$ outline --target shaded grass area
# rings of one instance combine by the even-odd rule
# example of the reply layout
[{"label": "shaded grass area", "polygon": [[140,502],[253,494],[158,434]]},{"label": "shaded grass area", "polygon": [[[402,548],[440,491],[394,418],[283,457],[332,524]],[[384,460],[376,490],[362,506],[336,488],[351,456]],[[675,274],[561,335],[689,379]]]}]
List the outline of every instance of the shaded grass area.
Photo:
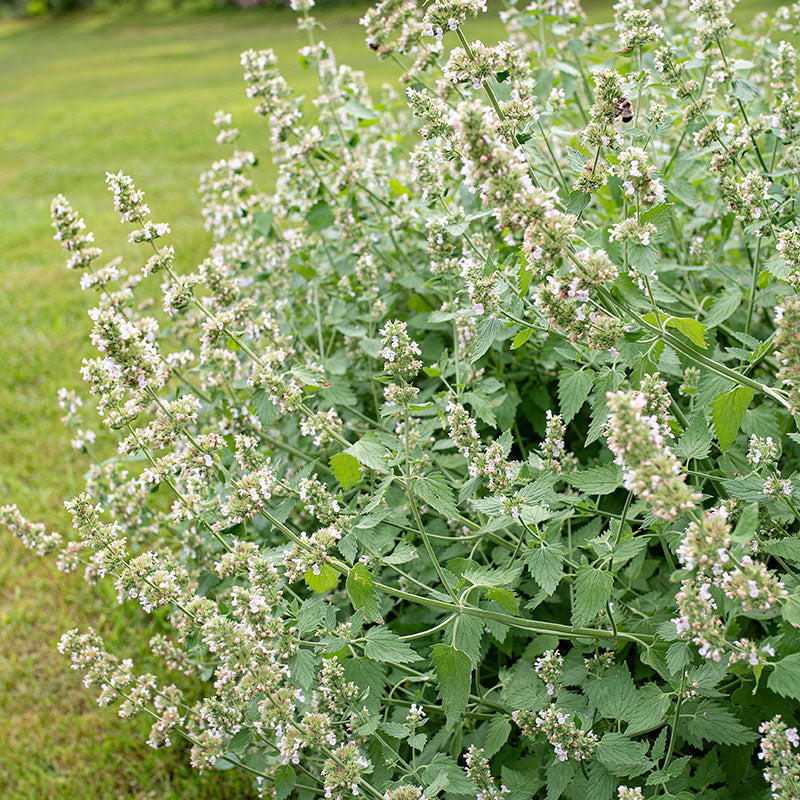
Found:
[{"label": "shaded grass area", "polygon": [[[128,246],[103,183],[104,170],[126,170],[147,193],[155,219],[171,222],[179,267],[188,270],[203,258],[209,242],[199,223],[199,200],[194,190],[200,170],[228,151],[215,145],[211,116],[218,107],[230,111],[245,135],[241,145],[265,156],[268,131],[244,95],[237,53],[249,47],[274,47],[288,80],[301,93],[314,93],[315,77],[301,70],[296,49],[305,43],[289,13],[254,9],[195,18],[153,21],[93,16],[41,22],[8,23],[0,27],[0,253],[0,503],[15,501],[26,515],[62,529],[68,524],[61,502],[79,490],[86,461],[72,452],[54,397],[59,386],[79,387],[79,358],[89,354],[87,304],[51,235],[48,207],[51,196],[63,191],[84,217],[109,258],[121,252],[130,272],[141,264],[141,252]],[[253,796],[249,778],[223,772],[200,778],[190,768],[184,747],[156,754],[144,744],[148,723],[120,720],[112,709],[99,709],[54,647],[59,635],[69,627],[93,625],[102,632],[114,652],[131,657],[144,654],[148,635],[132,605],[118,609],[111,588],[92,589],[77,576],[59,576],[51,561],[39,561],[2,532],[0,548],[0,797],[12,800],[118,798],[244,798]],[[391,65],[378,62],[363,43],[358,6],[323,11],[324,37],[344,61],[367,72],[372,87],[396,75]],[[610,15],[610,5],[597,3],[592,16]],[[269,166],[262,166],[260,183],[269,185]],[[496,27],[479,34],[492,41]]]}]

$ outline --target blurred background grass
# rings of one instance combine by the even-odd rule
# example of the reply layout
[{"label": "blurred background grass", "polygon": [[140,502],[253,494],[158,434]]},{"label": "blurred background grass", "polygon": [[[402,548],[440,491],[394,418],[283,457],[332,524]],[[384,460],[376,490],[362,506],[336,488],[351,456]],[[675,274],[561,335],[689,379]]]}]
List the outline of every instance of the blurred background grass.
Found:
[{"label": "blurred background grass", "polygon": [[[103,183],[104,171],[126,170],[145,191],[155,219],[171,222],[179,267],[190,269],[203,258],[209,242],[201,224],[196,186],[199,172],[225,152],[215,144],[211,117],[218,108],[231,112],[244,135],[242,146],[266,157],[268,131],[244,95],[237,54],[249,47],[274,47],[289,83],[300,93],[314,93],[314,75],[301,70],[296,51],[305,41],[296,31],[293,13],[270,9],[255,9],[167,19],[87,15],[60,19],[5,22],[0,29],[0,254],[0,503],[16,501],[25,515],[65,530],[63,500],[78,491],[85,461],[71,450],[55,399],[59,386],[79,387],[79,358],[88,355],[86,301],[52,237],[47,209],[53,195],[62,191],[85,218],[107,258],[123,253],[129,272],[138,269],[142,257],[128,245]],[[248,779],[228,772],[199,778],[188,766],[184,749],[156,753],[145,746],[147,720],[119,720],[112,709],[99,709],[54,647],[59,635],[69,627],[95,625],[117,653],[136,656],[147,639],[138,614],[128,607],[116,608],[112,590],[88,587],[80,577],[56,574],[53,563],[35,558],[4,531],[0,533],[0,797],[10,800],[44,799],[243,798],[254,796]],[[391,64],[379,62],[364,44],[358,21],[360,6],[321,10],[325,39],[343,60],[364,71],[375,88],[396,74]],[[748,2],[739,7],[742,18],[771,4]],[[595,3],[593,17],[611,15],[611,3]],[[271,170],[262,161],[260,183],[267,187]],[[480,32],[489,41],[495,30]]]}]

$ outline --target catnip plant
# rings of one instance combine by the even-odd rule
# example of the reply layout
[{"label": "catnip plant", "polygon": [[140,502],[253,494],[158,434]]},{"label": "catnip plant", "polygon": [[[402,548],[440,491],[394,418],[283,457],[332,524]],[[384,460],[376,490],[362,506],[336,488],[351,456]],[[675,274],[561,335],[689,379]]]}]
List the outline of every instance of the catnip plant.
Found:
[{"label": "catnip plant", "polygon": [[[307,0],[292,0],[309,43],[299,51],[303,66],[319,77],[319,93],[308,100],[292,92],[269,49],[241,54],[247,94],[269,127],[275,189],[260,190],[256,155],[244,150],[230,114],[216,113],[217,141],[227,152],[200,179],[204,225],[214,238],[207,258],[193,270],[171,243],[169,224],[154,221],[142,190],[123,172],[105,176],[116,210],[143,254],[141,270],[106,262],[79,214],[62,195],[51,204],[55,235],[94,301],[91,340],[98,354],[80,367],[88,394],[62,391],[58,397],[76,449],[90,455],[85,491],[66,503],[76,533],[70,538],[25,519],[13,504],[0,511],[4,524],[39,555],[55,554],[59,568],[114,582],[121,602],[142,606],[159,675],[143,672],[123,653],[110,653],[95,630],[65,632],[58,646],[105,705],[152,718],[151,747],[188,742],[194,767],[244,769],[263,798],[507,799],[800,798],[800,432],[800,236],[795,207],[800,191],[800,97],[796,86],[800,4],[758,16],[745,31],[733,26],[730,0],[618,1],[612,25],[589,25],[577,1],[505,3],[499,12],[508,37],[495,45],[478,40],[486,0],[382,0],[362,18],[368,48],[398,66],[400,85],[379,90],[334,57]],[[100,415],[97,429],[85,421],[88,405]],[[116,436],[114,457],[101,447]]]}]

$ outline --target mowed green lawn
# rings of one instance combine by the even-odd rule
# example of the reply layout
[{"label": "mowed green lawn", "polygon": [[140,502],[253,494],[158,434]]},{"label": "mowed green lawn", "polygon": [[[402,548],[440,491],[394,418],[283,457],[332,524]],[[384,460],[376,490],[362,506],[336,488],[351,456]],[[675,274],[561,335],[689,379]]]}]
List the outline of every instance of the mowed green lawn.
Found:
[{"label": "mowed green lawn", "polygon": [[[66,529],[62,500],[78,491],[86,461],[71,450],[55,399],[59,386],[79,387],[80,358],[88,353],[87,297],[77,287],[77,275],[64,270],[64,259],[49,227],[49,201],[62,191],[86,219],[108,258],[122,252],[130,272],[141,264],[141,252],[128,245],[103,182],[105,170],[126,170],[146,192],[155,218],[171,222],[179,265],[188,270],[202,259],[209,243],[202,226],[196,189],[199,172],[230,149],[215,144],[212,115],[219,107],[231,112],[246,136],[243,146],[267,156],[268,129],[245,96],[238,55],[245,48],[274,46],[292,83],[304,94],[315,87],[314,76],[301,70],[296,50],[307,40],[296,32],[292,13],[253,10],[177,21],[142,22],[88,17],[41,23],[18,23],[0,27],[0,334],[0,504],[15,501],[27,516]],[[0,795],[4,800],[250,797],[250,781],[226,772],[201,780],[186,764],[186,753],[155,753],[144,743],[148,726],[119,719],[113,709],[99,709],[54,646],[68,627],[96,625],[118,653],[135,656],[147,638],[135,608],[116,609],[111,589],[100,596],[79,577],[56,574],[53,562],[39,560],[4,532],[0,533]],[[359,6],[324,13],[325,39],[352,64],[369,71],[373,86],[395,74],[366,48],[358,21]],[[259,183],[269,185],[268,165]]]},{"label": "mowed green lawn", "polygon": [[[59,386],[78,387],[80,358],[88,354],[86,302],[52,237],[47,206],[54,193],[63,192],[86,219],[108,257],[122,253],[131,272],[141,264],[140,253],[125,244],[125,229],[119,224],[103,183],[104,171],[125,169],[146,192],[156,220],[170,221],[180,264],[187,270],[202,259],[209,242],[199,222],[198,173],[227,150],[215,145],[211,117],[219,107],[232,112],[245,137],[241,145],[265,156],[268,131],[245,97],[237,55],[246,47],[275,47],[288,80],[302,93],[314,93],[314,76],[301,70],[295,49],[305,43],[288,12],[252,10],[170,21],[82,17],[49,22],[8,23],[0,27],[0,433],[0,503],[17,502],[26,515],[64,529],[63,499],[78,491],[86,461],[71,451],[55,399]],[[117,719],[113,709],[99,709],[54,647],[59,635],[69,627],[93,625],[102,631],[114,651],[126,656],[141,654],[148,635],[135,608],[116,609],[112,590],[87,587],[79,576],[60,576],[51,561],[39,561],[4,532],[0,533],[0,797],[11,800],[252,797],[249,780],[227,772],[200,779],[186,764],[186,751],[153,752],[144,743],[148,724]],[[394,68],[379,62],[364,44],[356,6],[320,13],[328,30],[322,35],[344,61],[366,71],[373,88],[394,77]],[[499,31],[493,24],[478,34],[491,41]],[[269,185],[269,166],[263,165],[260,185]],[[609,7],[597,5],[596,15],[609,13]]]}]

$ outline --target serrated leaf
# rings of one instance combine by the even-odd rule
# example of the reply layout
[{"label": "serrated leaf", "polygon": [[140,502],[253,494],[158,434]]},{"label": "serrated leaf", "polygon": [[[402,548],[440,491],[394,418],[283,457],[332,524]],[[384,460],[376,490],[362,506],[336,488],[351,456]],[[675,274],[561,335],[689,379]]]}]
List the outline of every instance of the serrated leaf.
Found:
[{"label": "serrated leaf", "polygon": [[329,607],[321,597],[310,597],[303,601],[298,612],[298,621],[297,623],[299,632],[305,633],[316,631],[325,616],[326,611]]},{"label": "serrated leaf", "polygon": [[712,436],[702,411],[698,410],[693,413],[689,420],[689,424],[673,448],[675,455],[684,460],[692,458],[705,458],[709,453],[712,441]]},{"label": "serrated leaf", "polygon": [[275,795],[275,800],[284,800],[289,797],[293,790],[295,785],[296,775],[293,768],[287,764],[281,764],[276,769],[273,776],[273,784]]},{"label": "serrated leaf", "polygon": [[583,564],[579,567],[575,581],[575,598],[572,613],[572,623],[576,626],[583,626],[603,610],[610,599],[613,585],[613,577],[610,572],[593,567],[587,564]]},{"label": "serrated leaf", "polygon": [[576,472],[566,473],[561,476],[565,481],[578,490],[590,495],[604,495],[612,492],[622,485],[619,466],[612,464],[604,464]]},{"label": "serrated leaf", "polygon": [[344,453],[351,455],[361,464],[369,468],[382,473],[389,472],[387,460],[390,456],[389,452],[374,432],[369,432],[363,436],[360,440],[347,448]]},{"label": "serrated leaf", "polygon": [[253,740],[253,733],[251,728],[247,727],[243,727],[235,734],[230,739],[227,746],[227,752],[237,756],[241,754]]},{"label": "serrated leaf", "polygon": [[452,490],[444,476],[438,472],[415,479],[412,484],[412,490],[421,500],[448,519],[459,517],[459,511],[455,504]]},{"label": "serrated leaf", "polygon": [[587,399],[593,383],[593,374],[587,370],[574,371],[568,370],[562,370],[559,375],[558,393],[561,413],[565,423],[569,423],[576,415]]},{"label": "serrated leaf", "polygon": [[356,485],[361,480],[361,469],[358,461],[352,454],[341,452],[333,455],[329,462],[336,478],[339,482],[343,490],[347,490]]},{"label": "serrated leaf", "polygon": [[734,441],[746,411],[754,395],[754,390],[745,386],[738,386],[731,390],[718,395],[711,401],[711,417],[714,431],[722,451],[726,451]]},{"label": "serrated leaf", "polygon": [[306,689],[310,687],[316,675],[316,658],[310,651],[300,648],[289,658],[288,665],[292,679],[298,687]]},{"label": "serrated leaf", "polygon": [[657,686],[651,683],[646,685],[637,691],[637,700],[627,716],[628,725],[625,732],[629,736],[648,731],[659,726],[662,722],[671,704],[670,698]]},{"label": "serrated leaf", "polygon": [[518,349],[528,341],[533,333],[534,329],[532,328],[524,328],[517,332],[514,336],[511,343],[511,349],[514,350]]},{"label": "serrated leaf", "polygon": [[612,775],[602,764],[593,759],[589,767],[589,780],[586,786],[586,800],[611,800],[617,793],[617,788],[619,785],[619,780]]},{"label": "serrated leaf", "polygon": [[511,733],[512,727],[508,719],[500,715],[496,715],[487,723],[481,727],[481,732],[484,736],[483,743],[484,757],[490,759],[504,746]]},{"label": "serrated leaf", "polygon": [[389,564],[397,565],[406,563],[416,558],[417,554],[416,548],[405,542],[400,542],[391,554],[383,557],[383,561]]},{"label": "serrated leaf", "polygon": [[[755,732],[747,728],[729,711],[714,701],[706,699],[700,702],[688,724],[689,733],[695,737],[725,745],[742,745],[752,741],[757,738]],[[796,696],[800,700],[800,693]]]},{"label": "serrated leaf", "polygon": [[664,323],[666,327],[671,327],[679,331],[689,339],[693,343],[702,349],[706,349],[707,345],[705,337],[705,326],[698,321],[691,318],[668,317]]},{"label": "serrated leaf", "polygon": [[768,680],[768,687],[773,691],[785,697],[789,697],[800,701],[800,653],[794,653],[783,658],[777,662]]},{"label": "serrated leaf", "polygon": [[386,681],[386,669],[385,665],[369,658],[356,657],[343,660],[345,680],[352,682],[361,690],[362,694],[358,701],[359,709],[363,704],[368,710],[371,716],[378,714],[381,708],[381,701]]},{"label": "serrated leaf", "polygon": [[612,774],[621,777],[635,777],[646,771],[650,764],[646,756],[648,745],[643,742],[636,742],[619,733],[611,732],[605,734],[600,740],[597,746],[597,760]]},{"label": "serrated leaf", "polygon": [[334,588],[337,586],[339,574],[335,569],[328,564],[323,564],[318,573],[315,573],[311,568],[304,573],[304,579],[308,587],[318,594],[321,594]]},{"label": "serrated leaf", "polygon": [[252,399],[253,408],[257,416],[263,427],[268,428],[272,425],[277,415],[277,408],[271,401],[268,393],[262,389],[257,389],[254,393]]},{"label": "serrated leaf", "polygon": [[501,320],[494,318],[484,318],[478,325],[472,344],[470,361],[473,363],[482,357],[489,349],[495,340],[503,325]]},{"label": "serrated leaf", "polygon": [[720,324],[729,318],[739,307],[741,303],[741,293],[737,291],[729,291],[724,292],[716,297],[704,318],[704,322],[707,328],[712,328]]},{"label": "serrated leaf", "polygon": [[559,544],[553,545],[544,543],[525,552],[523,558],[533,578],[547,595],[552,595],[561,580],[562,574],[563,547]]},{"label": "serrated leaf", "polygon": [[356,610],[363,610],[366,618],[374,622],[382,622],[377,593],[374,588],[372,576],[364,564],[357,563],[351,570],[347,577],[346,588],[352,604]]},{"label": "serrated leaf", "polygon": [[447,727],[451,728],[458,722],[466,709],[471,683],[472,663],[468,655],[464,652],[444,643],[438,643],[432,647],[431,658],[436,676],[439,695],[446,715]]},{"label": "serrated leaf", "polygon": [[412,648],[386,627],[381,626],[371,628],[366,635],[365,653],[368,658],[378,661],[392,663],[411,663],[421,660]]},{"label": "serrated leaf", "polygon": [[637,692],[629,671],[626,667],[616,667],[604,672],[599,680],[592,681],[586,688],[586,692],[602,717],[610,719],[625,719],[636,704]]}]

